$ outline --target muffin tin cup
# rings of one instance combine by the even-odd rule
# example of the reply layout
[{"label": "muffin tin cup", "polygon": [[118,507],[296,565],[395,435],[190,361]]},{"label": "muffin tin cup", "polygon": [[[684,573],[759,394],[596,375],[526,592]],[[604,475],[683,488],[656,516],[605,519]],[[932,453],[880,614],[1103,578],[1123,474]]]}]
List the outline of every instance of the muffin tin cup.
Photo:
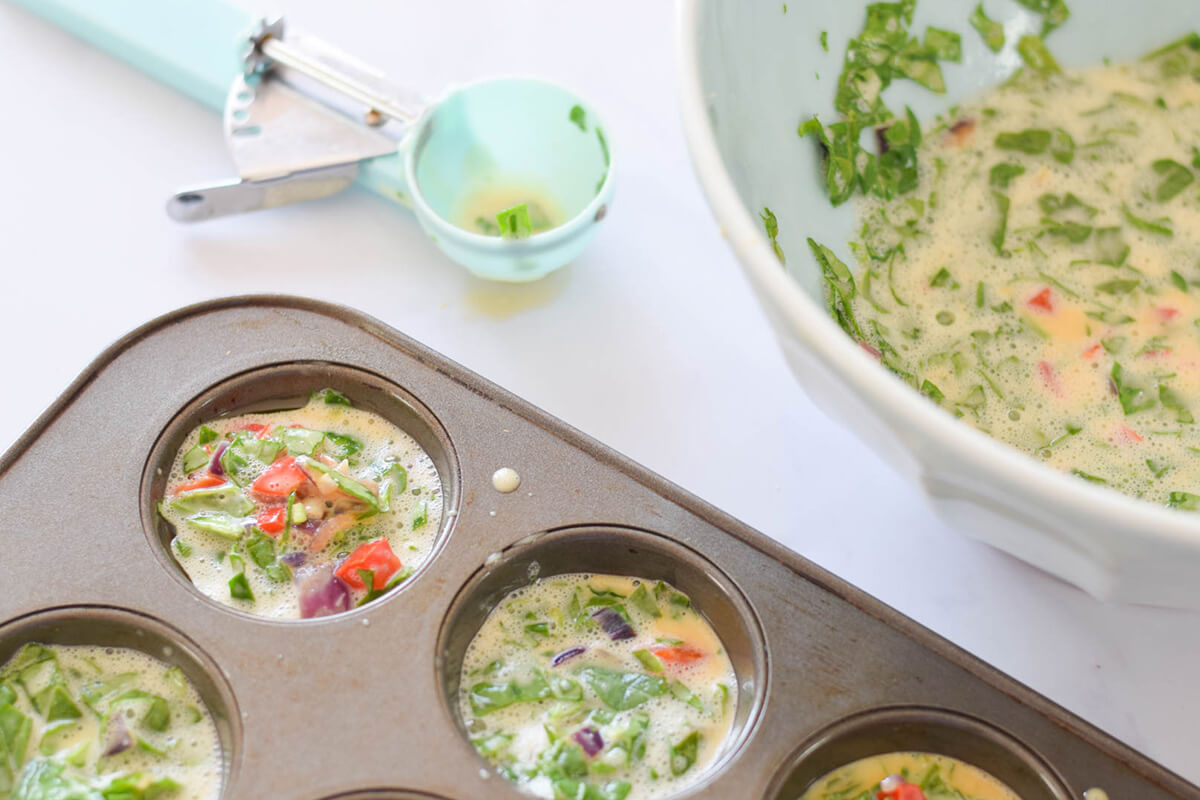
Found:
[{"label": "muffin tin cup", "polygon": [[[722,638],[742,684],[733,736],[722,755],[698,784],[674,797],[787,800],[814,771],[881,741],[956,754],[1022,790],[1009,771],[1014,758],[1036,765],[1043,782],[1022,800],[1064,800],[1097,785],[1115,798],[1200,800],[1200,790],[844,582],[537,409],[367,316],[321,302],[285,297],[243,297],[203,303],[152,321],[109,348],[0,460],[0,552],[5,553],[0,657],[28,640],[86,633],[99,644],[168,647],[221,720],[229,763],[222,799],[343,800],[518,798],[527,796],[489,769],[467,741],[457,709],[457,664],[492,602],[536,573],[613,572],[667,580],[686,592]],[[169,537],[153,509],[168,466],[187,431],[212,416],[293,405],[325,385],[396,421],[427,449],[441,473],[446,510],[437,547],[421,569],[389,596],[345,614],[299,623],[254,617],[211,601],[192,588],[166,548]],[[492,473],[504,466],[520,473],[520,490],[503,495],[492,487]],[[953,733],[976,749],[959,750]]]},{"label": "muffin tin cup", "polygon": [[766,695],[765,643],[756,616],[732,581],[703,556],[663,536],[630,528],[590,526],[565,528],[532,536],[492,556],[460,591],[451,606],[439,638],[436,667],[442,682],[444,704],[464,737],[470,738],[459,709],[461,666],[466,649],[491,611],[511,592],[535,580],[567,573],[592,573],[635,577],[650,581],[663,580],[682,591],[714,629],[730,659],[740,691],[730,734],[714,761],[707,766],[695,787],[714,779],[737,755],[738,748],[749,738]]},{"label": "muffin tin cup", "polygon": [[222,753],[222,788],[230,786],[240,760],[241,744],[241,722],[237,704],[231,689],[215,662],[194,642],[179,631],[151,617],[121,609],[95,606],[68,606],[39,611],[0,624],[0,664],[6,663],[25,645],[32,642],[66,646],[95,646],[124,648],[139,651],[172,666],[177,666],[197,691],[214,720]]},{"label": "muffin tin cup", "polygon": [[[436,559],[458,509],[460,476],[457,460],[446,432],[427,407],[401,387],[374,373],[329,362],[283,362],[243,372],[203,391],[179,411],[160,435],[147,460],[140,491],[143,528],[161,562],[176,574],[180,581],[206,600],[231,613],[255,616],[234,607],[220,604],[197,591],[170,550],[175,530],[158,512],[157,503],[164,495],[167,479],[182,442],[198,426],[214,419],[252,413],[285,411],[305,406],[313,392],[331,387],[345,395],[355,407],[373,412],[412,436],[433,461],[441,482],[443,512],[433,548],[414,575],[376,603],[385,601],[410,585],[415,577]],[[299,624],[316,620],[280,620]]]},{"label": "muffin tin cup", "polygon": [[405,791],[384,789],[373,789],[346,793],[321,799],[325,800],[446,800],[433,795]]},{"label": "muffin tin cup", "polygon": [[926,752],[947,756],[984,770],[1013,790],[1023,800],[1071,800],[1072,796],[1052,767],[1007,733],[978,719],[936,708],[902,707],[874,710],[842,720],[819,732],[801,747],[782,772],[779,784],[768,793],[769,800],[795,800],[822,778],[840,767],[862,759],[893,752]]}]

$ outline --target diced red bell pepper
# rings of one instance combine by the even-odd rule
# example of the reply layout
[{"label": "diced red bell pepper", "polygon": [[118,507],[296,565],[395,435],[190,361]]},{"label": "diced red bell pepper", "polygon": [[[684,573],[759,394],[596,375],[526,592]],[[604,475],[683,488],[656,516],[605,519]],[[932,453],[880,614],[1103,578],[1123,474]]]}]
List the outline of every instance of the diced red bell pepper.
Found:
[{"label": "diced red bell pepper", "polygon": [[295,458],[286,456],[276,459],[251,485],[251,489],[258,494],[275,497],[285,497],[298,488],[307,478],[304,472],[295,462]]},{"label": "diced red bell pepper", "polygon": [[384,588],[391,577],[401,569],[402,564],[385,537],[362,544],[336,569],[335,574],[354,589],[362,590],[366,588],[365,583],[358,570],[373,570],[373,589],[378,591]]},{"label": "diced red bell pepper", "polygon": [[260,440],[267,438],[270,435],[271,427],[272,426],[258,423],[248,423],[242,426],[241,430],[253,432],[256,438]]},{"label": "diced red bell pepper", "polygon": [[1098,343],[1087,349],[1083,354],[1083,357],[1089,359],[1094,358],[1099,352],[1102,346]]},{"label": "diced red bell pepper", "polygon": [[1119,430],[1123,437],[1127,440],[1138,443],[1144,442],[1144,438],[1131,428],[1126,425],[1120,425]]},{"label": "diced red bell pepper", "polygon": [[285,517],[286,509],[283,505],[278,507],[264,509],[257,514],[257,526],[266,533],[272,535],[276,535],[280,533],[284,530],[286,522]]},{"label": "diced red bell pepper", "polygon": [[1051,314],[1054,310],[1050,288],[1045,288],[1027,301],[1027,305],[1031,308]]},{"label": "diced red bell pepper", "polygon": [[219,477],[206,472],[204,474],[177,487],[175,494],[222,485],[226,482],[225,478]]},{"label": "diced red bell pepper", "polygon": [[1165,323],[1170,321],[1176,317],[1179,313],[1178,309],[1167,307],[1157,307],[1155,310],[1160,320]]},{"label": "diced red bell pepper", "polygon": [[924,793],[917,784],[905,783],[888,792],[876,792],[877,800],[926,800]]},{"label": "diced red bell pepper", "polygon": [[650,648],[651,652],[663,662],[682,665],[689,664],[704,658],[706,654],[702,651],[688,644],[678,645],[655,645]]},{"label": "diced red bell pepper", "polygon": [[1039,362],[1039,369],[1044,384],[1049,392],[1060,398],[1063,394],[1062,386],[1058,376],[1052,365],[1048,362],[1043,360]]}]

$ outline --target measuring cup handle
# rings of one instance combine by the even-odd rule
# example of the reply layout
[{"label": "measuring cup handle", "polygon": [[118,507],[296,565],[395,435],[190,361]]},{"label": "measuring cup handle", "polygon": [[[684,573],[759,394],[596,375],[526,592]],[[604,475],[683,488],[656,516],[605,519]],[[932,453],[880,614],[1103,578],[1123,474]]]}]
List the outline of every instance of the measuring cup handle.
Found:
[{"label": "measuring cup handle", "polygon": [[241,55],[248,36],[257,20],[255,16],[221,0],[11,0],[156,79],[182,91],[207,106],[222,110],[232,80],[241,70]]}]

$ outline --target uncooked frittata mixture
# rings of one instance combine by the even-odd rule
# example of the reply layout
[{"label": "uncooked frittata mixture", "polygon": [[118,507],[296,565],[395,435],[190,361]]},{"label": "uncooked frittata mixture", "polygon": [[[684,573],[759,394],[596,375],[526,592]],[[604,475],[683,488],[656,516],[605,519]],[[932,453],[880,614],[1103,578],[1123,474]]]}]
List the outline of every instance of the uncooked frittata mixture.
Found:
[{"label": "uncooked frittata mixture", "polygon": [[0,800],[215,800],[220,793],[224,762],[215,721],[197,692],[178,667],[172,667],[144,653],[126,648],[30,644],[26,645],[0,668]]},{"label": "uncooked frittata mixture", "polygon": [[460,711],[477,750],[505,776],[538,797],[596,800],[648,800],[676,794],[698,781],[727,744],[737,704],[738,688],[733,667],[716,633],[684,594],[665,583],[618,576],[576,573],[541,579],[506,596],[487,618],[464,655],[459,699]]},{"label": "uncooked frittata mixture", "polygon": [[[1066,472],[1158,503],[1200,511],[1200,303],[1200,35],[1186,36],[1137,62],[1075,70],[1059,68],[1041,37],[1025,36],[1017,47],[1027,66],[1009,81],[922,128],[914,114],[892,115],[878,95],[891,78],[909,78],[936,90],[944,86],[937,62],[961,58],[959,35],[929,28],[923,44],[906,32],[914,3],[872,4],[862,36],[849,45],[837,103],[843,121],[826,126],[813,119],[800,132],[820,136],[829,194],[836,204],[859,192],[859,233],[849,246],[859,264],[854,274],[828,247],[809,240],[829,284],[830,307],[840,325],[888,368],[942,407],[976,427]],[[971,22],[991,45],[1003,45],[1003,29],[990,28],[980,6]],[[1047,33],[1068,17],[1062,2],[1042,2]],[[873,128],[878,148],[871,154],[852,140]]]},{"label": "uncooked frittata mixture", "polygon": [[249,414],[210,421],[188,434],[175,459],[159,510],[175,531],[172,553],[197,588],[216,601],[257,615],[281,618],[314,618],[343,612],[382,596],[408,578],[430,556],[440,530],[443,508],[440,479],[431,458],[411,436],[379,415],[354,407],[344,395],[329,388],[315,393],[305,407],[289,411]]},{"label": "uncooked frittata mixture", "polygon": [[993,776],[967,763],[941,755],[921,752],[893,752],[861,759],[838,769],[816,781],[798,800],[1020,800],[1016,794]]}]

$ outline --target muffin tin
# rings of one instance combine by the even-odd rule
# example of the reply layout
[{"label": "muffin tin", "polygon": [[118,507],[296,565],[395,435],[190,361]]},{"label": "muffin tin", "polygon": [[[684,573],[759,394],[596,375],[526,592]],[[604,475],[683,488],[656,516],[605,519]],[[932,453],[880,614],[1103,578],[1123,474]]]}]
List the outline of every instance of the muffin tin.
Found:
[{"label": "muffin tin", "polygon": [[[30,640],[133,646],[182,667],[215,713],[226,758],[223,799],[364,800],[518,798],[525,796],[489,769],[467,740],[457,709],[458,660],[493,602],[533,577],[581,570],[667,579],[690,596],[725,642],[742,687],[731,743],[702,781],[677,797],[793,800],[820,774],[856,758],[896,749],[930,749],[969,761],[1011,785],[1026,800],[1066,800],[1098,786],[1115,799],[1200,798],[1200,790],[860,591],[553,418],[371,318],[342,307],[288,297],[243,297],[204,303],[169,314],[131,333],[103,354],[0,460],[0,545],[5,555],[0,610],[0,662]],[[170,535],[154,510],[168,462],[188,428],[218,414],[299,405],[310,390],[329,385],[405,428],[430,452],[441,475],[446,510],[438,544],[426,564],[397,590],[376,602],[335,617],[290,622],[257,618],[211,601],[193,588],[166,550]],[[523,477],[519,491],[504,495],[492,488],[491,475],[509,466]]]}]

